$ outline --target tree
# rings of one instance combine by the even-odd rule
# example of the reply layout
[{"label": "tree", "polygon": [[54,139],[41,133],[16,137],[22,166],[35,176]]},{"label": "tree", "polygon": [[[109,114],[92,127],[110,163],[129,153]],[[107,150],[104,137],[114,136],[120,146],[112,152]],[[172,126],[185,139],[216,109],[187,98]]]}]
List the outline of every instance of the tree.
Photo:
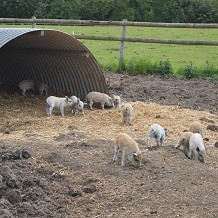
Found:
[{"label": "tree", "polygon": [[80,19],[79,10],[79,0],[55,0],[51,2],[51,7],[50,11],[48,15],[48,18],[63,19]]},{"label": "tree", "polygon": [[50,10],[50,7],[52,0],[42,0],[37,2],[39,3],[36,6],[36,8],[34,12],[34,16],[36,16],[38,18],[48,18],[48,14]]},{"label": "tree", "polygon": [[0,5],[0,17],[17,18],[31,18],[33,15],[38,1],[36,0],[0,0],[2,1]]},{"label": "tree", "polygon": [[218,9],[216,1],[206,0],[179,0],[181,1],[174,0],[165,0],[163,3],[161,0],[157,0],[152,3],[151,3],[153,10],[153,15],[154,21],[163,22],[185,22],[200,23],[217,22],[217,19]]},{"label": "tree", "polygon": [[136,0],[134,1],[135,3],[136,12],[135,15],[135,21],[145,21],[143,22],[148,21],[146,22],[150,21],[153,21],[153,10],[151,6],[151,4],[152,0]]},{"label": "tree", "polygon": [[114,0],[0,0],[0,17],[25,18],[29,18],[34,15],[38,18],[74,19],[93,20],[118,20],[127,19],[131,21],[172,22],[181,22],[218,23],[218,0],[151,0],[124,0],[120,1]]},{"label": "tree", "polygon": [[201,4],[200,5],[198,0],[194,0],[193,2],[193,6],[195,14],[195,22],[200,23],[204,23],[217,22],[217,20],[215,18],[218,13],[218,8],[216,7],[215,6],[215,0],[214,2],[209,0],[201,0]]},{"label": "tree", "polygon": [[88,20],[107,20],[107,16],[108,12],[110,9],[110,0],[104,1],[106,0],[82,0],[80,6],[80,11],[81,19]]}]

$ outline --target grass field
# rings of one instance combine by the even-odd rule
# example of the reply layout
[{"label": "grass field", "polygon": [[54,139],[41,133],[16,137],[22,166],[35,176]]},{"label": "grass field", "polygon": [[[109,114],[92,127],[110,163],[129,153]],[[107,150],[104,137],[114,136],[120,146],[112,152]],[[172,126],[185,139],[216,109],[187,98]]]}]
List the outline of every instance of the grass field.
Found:
[{"label": "grass field", "polygon": [[[214,66],[218,71],[218,46],[203,46],[162,44],[150,43],[137,43],[125,42],[124,57],[126,62],[130,61],[133,59],[148,60],[152,62],[165,61],[169,61],[174,71],[175,71],[191,64],[200,69],[206,68],[208,64]],[[165,39],[192,40],[218,40],[218,29],[178,28],[163,28],[141,27],[126,27],[126,37],[136,38]],[[92,53],[103,69],[116,69],[118,65],[119,52],[120,42],[92,40],[80,40]],[[115,26],[42,26],[38,25],[37,28],[56,29],[69,34],[103,36],[114,36],[121,37],[121,27]],[[14,25],[0,25],[0,27],[30,27],[32,26]]]}]

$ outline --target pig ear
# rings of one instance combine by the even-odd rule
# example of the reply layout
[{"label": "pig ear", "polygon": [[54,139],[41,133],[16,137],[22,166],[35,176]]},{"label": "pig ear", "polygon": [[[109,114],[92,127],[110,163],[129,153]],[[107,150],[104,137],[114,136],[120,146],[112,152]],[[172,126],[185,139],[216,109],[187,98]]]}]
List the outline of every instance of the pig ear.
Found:
[{"label": "pig ear", "polygon": [[203,138],[204,141],[209,141],[209,138],[205,137],[207,138]]},{"label": "pig ear", "polygon": [[68,96],[65,96],[66,99],[66,103],[69,99]]},{"label": "pig ear", "polygon": [[167,136],[169,132],[168,129],[164,128],[165,134]]}]

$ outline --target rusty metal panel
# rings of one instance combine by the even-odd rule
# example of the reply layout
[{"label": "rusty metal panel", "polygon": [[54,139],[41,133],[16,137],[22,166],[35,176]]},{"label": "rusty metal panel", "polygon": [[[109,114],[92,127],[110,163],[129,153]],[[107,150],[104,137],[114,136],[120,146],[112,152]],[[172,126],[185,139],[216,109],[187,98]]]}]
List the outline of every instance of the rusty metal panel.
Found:
[{"label": "rusty metal panel", "polygon": [[24,28],[0,28],[0,48],[6,44],[7,43],[21,35],[32,32],[33,31],[38,31],[38,29]]},{"label": "rusty metal panel", "polygon": [[22,28],[10,28],[6,29],[0,28],[0,81],[4,83],[9,83],[15,87],[22,79],[30,79],[44,81],[52,90],[60,92],[63,91],[67,91],[83,99],[90,91],[100,91],[108,94],[108,90],[103,73],[101,71],[100,67],[92,53],[80,42],[74,37],[62,32],[53,30]]}]

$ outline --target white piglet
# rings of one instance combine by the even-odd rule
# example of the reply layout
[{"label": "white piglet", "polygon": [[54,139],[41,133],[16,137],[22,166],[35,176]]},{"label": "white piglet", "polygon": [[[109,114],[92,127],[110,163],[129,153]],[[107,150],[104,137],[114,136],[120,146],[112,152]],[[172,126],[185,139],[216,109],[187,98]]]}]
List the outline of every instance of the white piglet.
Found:
[{"label": "white piglet", "polygon": [[93,91],[93,92],[88,93],[86,97],[86,101],[88,104],[90,109],[92,110],[92,107],[94,103],[100,103],[101,105],[101,107],[103,110],[105,105],[109,107],[113,107],[113,98],[112,98],[106,94],[105,93],[97,92]]},{"label": "white piglet", "polygon": [[197,133],[193,133],[189,140],[189,148],[188,150],[187,148],[185,153],[188,158],[193,159],[198,158],[201,162],[205,163],[205,148],[202,136],[200,135],[202,134]]},{"label": "white piglet", "polygon": [[55,107],[59,109],[60,109],[61,115],[64,116],[64,111],[65,107],[70,106],[68,107],[72,107],[73,103],[71,99],[66,96],[64,97],[59,97],[51,96],[46,99],[46,113],[49,117],[50,116],[52,115],[52,111]]},{"label": "white piglet", "polygon": [[80,99],[79,97],[76,102],[77,103],[73,103],[72,108],[72,113],[75,115],[77,111],[79,111],[84,115],[85,115],[83,111],[84,109],[84,104]]},{"label": "white piglet", "polygon": [[45,92],[46,97],[48,93],[48,87],[46,83],[40,81],[36,81],[35,84],[35,88],[37,92],[39,92],[40,95],[44,94],[42,93]]},{"label": "white piglet", "polygon": [[[78,99],[76,96],[71,96],[70,99],[72,100],[73,104],[73,105],[77,103]],[[76,111],[74,109],[72,105],[71,111],[74,115]]]},{"label": "white piglet", "polygon": [[74,105],[77,101],[79,99],[77,97],[73,95],[73,96],[70,97],[70,98],[73,102]]},{"label": "white piglet", "polygon": [[131,104],[127,103],[126,103],[123,108],[123,121],[124,123],[128,123],[130,126],[132,122],[133,111],[133,108]]},{"label": "white piglet", "polygon": [[119,95],[114,95],[113,93],[112,98],[113,96],[114,107],[116,108],[120,108],[121,106],[122,101],[121,100],[121,96],[123,95],[117,96]]},{"label": "white piglet", "polygon": [[22,95],[26,96],[24,95],[26,95],[26,91],[33,90],[34,92],[34,89],[35,85],[34,80],[22,80],[18,85],[18,86],[22,91]]},{"label": "white piglet", "polygon": [[142,153],[139,149],[138,145],[130,136],[125,133],[119,133],[116,138],[115,143],[115,149],[113,159],[113,161],[116,161],[118,158],[119,151],[122,151],[122,160],[121,165],[124,166],[127,161],[131,161],[133,165],[138,165],[136,166],[141,167],[142,161]]},{"label": "white piglet", "polygon": [[164,128],[158,124],[152,124],[150,127],[149,131],[148,142],[149,147],[152,148],[153,144],[152,146],[152,142],[153,138],[155,138],[157,143],[157,146],[163,146],[164,141],[166,136],[166,132]]}]

